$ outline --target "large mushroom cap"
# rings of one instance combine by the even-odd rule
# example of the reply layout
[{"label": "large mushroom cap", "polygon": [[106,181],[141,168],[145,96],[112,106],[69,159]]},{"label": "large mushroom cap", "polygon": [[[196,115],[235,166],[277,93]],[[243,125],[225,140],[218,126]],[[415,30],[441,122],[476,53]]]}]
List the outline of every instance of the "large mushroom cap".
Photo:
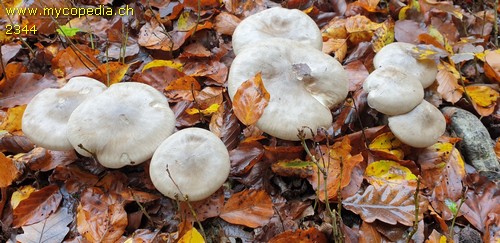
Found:
[{"label": "large mushroom cap", "polygon": [[363,84],[363,88],[368,94],[367,100],[370,107],[382,113],[389,115],[397,115],[407,113],[420,104],[424,97],[424,91],[422,85],[415,76],[408,74],[403,70],[392,66],[388,66],[377,69],[368,76]]},{"label": "large mushroom cap", "polygon": [[332,119],[330,109],[344,100],[348,92],[348,81],[346,72],[338,61],[316,49],[291,40],[277,38],[265,40],[245,48],[233,61],[228,78],[228,92],[232,100],[237,90],[243,82],[253,77],[261,71],[264,85],[270,95],[270,100],[261,117],[255,125],[261,130],[273,136],[287,140],[298,140],[297,131],[305,126],[309,127],[316,131],[317,127],[331,127]]},{"label": "large mushroom cap", "polygon": [[275,37],[294,40],[321,50],[323,45],[321,32],[316,24],[308,15],[301,11],[296,9],[289,9],[278,7],[274,7],[250,16],[244,19],[236,28],[232,37],[232,42],[234,53],[239,54],[244,47],[248,44],[257,42],[266,39]]},{"label": "large mushroom cap", "polygon": [[429,87],[435,80],[437,73],[437,66],[435,62],[431,60],[418,60],[411,56],[410,51],[416,46],[410,43],[396,42],[383,47],[375,56],[373,60],[373,63],[376,69],[387,66],[395,66],[400,68],[404,70],[407,74],[411,74],[417,77],[422,84],[423,88]]},{"label": "large mushroom cap", "polygon": [[219,138],[209,131],[199,128],[188,128],[175,133],[164,141],[158,148],[154,154],[150,166],[150,176],[154,185],[162,194],[173,199],[185,200],[181,194],[188,197],[189,201],[196,201],[204,199],[208,197],[220,188],[227,178],[230,170],[230,163],[229,154],[224,144]]},{"label": "large mushroom cap", "polygon": [[401,115],[393,116],[388,118],[389,123],[388,124],[393,134],[404,143],[413,147],[424,148],[433,145],[445,131],[446,127],[446,121],[442,113],[434,106],[426,101],[424,100],[411,111]]},{"label": "large mushroom cap", "polygon": [[30,102],[26,108],[22,120],[22,130],[27,137],[36,144],[42,147],[53,150],[71,150],[73,148],[66,136],[67,132],[67,122],[73,110],[85,100],[102,92],[106,89],[106,86],[97,80],[86,77],[74,77],[63,87],[59,89],[49,88],[42,91],[35,96]]},{"label": "large mushroom cap", "polygon": [[119,83],[111,85],[106,91],[95,97],[87,100],[75,109],[68,122],[68,139],[77,152],[85,156],[95,155],[102,165],[109,168],[118,168],[128,165],[133,165],[141,163],[150,158],[159,144],[173,132],[175,122],[175,118],[166,98],[163,94],[150,86],[140,83],[131,82],[129,83]]}]

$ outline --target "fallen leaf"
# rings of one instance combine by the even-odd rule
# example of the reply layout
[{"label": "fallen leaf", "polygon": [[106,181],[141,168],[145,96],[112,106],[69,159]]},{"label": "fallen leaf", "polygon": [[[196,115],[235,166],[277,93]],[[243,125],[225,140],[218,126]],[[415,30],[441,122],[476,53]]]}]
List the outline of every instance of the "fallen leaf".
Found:
[{"label": "fallen leaf", "polygon": [[362,243],[380,242],[384,242],[382,240],[382,236],[372,224],[363,221],[359,230],[360,240],[359,242]]},{"label": "fallen leaf", "polygon": [[0,152],[0,188],[2,188],[10,186],[14,180],[18,177],[19,173],[19,171],[15,163],[11,158],[7,158],[4,154]]},{"label": "fallen leaf", "polygon": [[[192,222],[202,222],[207,219],[219,216],[224,204],[224,193],[222,189],[220,189],[214,193],[209,197],[205,199],[198,201],[190,202],[186,202],[182,201],[178,203],[180,204],[179,211],[179,217],[185,220]],[[196,218],[193,215],[191,209],[195,212]]]},{"label": "fallen leaf", "polygon": [[389,18],[381,24],[380,27],[375,30],[374,33],[372,41],[373,49],[376,53],[377,52],[385,46],[393,42],[394,42],[395,36],[395,24],[391,17]]},{"label": "fallen leaf", "polygon": [[37,147],[29,152],[18,157],[16,157],[16,161],[20,163],[26,164],[31,170],[36,171],[48,171],[53,169],[59,166],[63,166],[69,164],[73,162],[78,158],[74,150],[68,151],[53,151],[45,149],[41,147]]},{"label": "fallen leaf", "polygon": [[198,114],[200,113],[204,115],[205,116],[209,116],[216,112],[217,112],[218,109],[220,105],[218,104],[212,104],[212,105],[205,109],[201,110],[197,108],[191,108],[186,110],[187,113],[191,115]]},{"label": "fallen leaf", "polygon": [[261,73],[259,72],[252,78],[242,83],[238,88],[235,95],[233,99],[233,105],[234,113],[242,123],[248,126],[256,123],[259,119],[263,113],[265,108],[270,100],[270,95],[267,91],[262,80]]},{"label": "fallen leaf", "polygon": [[61,208],[55,213],[51,215],[46,219],[35,224],[27,226],[22,226],[24,233],[16,236],[16,240],[20,242],[27,243],[52,242],[62,242],[69,231],[69,229],[67,225],[73,221],[73,215],[69,214],[66,208]]},{"label": "fallen leaf", "polygon": [[393,133],[389,132],[388,133],[384,133],[377,136],[369,145],[369,149],[373,152],[386,159],[393,160],[402,160],[404,157],[403,144],[400,140],[395,137]]},{"label": "fallen leaf", "polygon": [[281,161],[272,164],[272,171],[278,175],[288,177],[295,177],[306,178],[313,175],[311,173],[315,173],[313,169],[315,165],[313,162],[309,161],[296,160],[292,160],[290,161]]},{"label": "fallen leaf", "polygon": [[80,192],[84,189],[88,187],[94,186],[98,181],[98,177],[90,173],[85,171],[78,167],[74,165],[67,166],[59,166],[55,168],[51,176],[51,180],[64,182],[64,186],[66,190],[70,193],[75,193]]},{"label": "fallen leaf", "polygon": [[465,89],[472,101],[475,109],[481,116],[487,116],[491,115],[494,111],[499,97],[499,92],[488,86],[480,85],[472,85],[470,86],[466,86]]},{"label": "fallen leaf", "polygon": [[0,135],[0,152],[7,152],[15,154],[20,153],[25,153],[30,151],[34,148],[34,144],[26,137],[22,135],[13,134],[7,133],[3,133],[5,134]]},{"label": "fallen leaf", "polygon": [[371,185],[378,187],[386,185],[391,186],[398,186],[402,185],[409,186],[416,186],[417,177],[407,168],[394,161],[386,160],[381,160],[372,163],[368,165],[365,171],[365,177]]},{"label": "fallen leaf", "polygon": [[484,59],[484,67],[486,76],[491,79],[497,81],[495,82],[500,83],[500,49],[496,49],[498,50],[488,52],[485,56]]},{"label": "fallen leaf", "polygon": [[158,59],[150,62],[145,65],[144,66],[142,70],[143,73],[144,71],[154,67],[160,67],[164,66],[176,69],[181,72],[182,72],[183,66],[183,64],[181,63],[169,60],[158,60]]},{"label": "fallen leaf", "polygon": [[449,102],[454,103],[458,102],[462,96],[463,92],[463,87],[457,83],[460,77],[458,72],[455,68],[450,65],[445,65],[444,68],[439,70],[436,78],[438,85],[437,91],[445,100]]},{"label": "fallen leaf", "polygon": [[169,83],[165,89],[167,96],[170,100],[172,102],[184,100],[187,101],[194,101],[193,95],[198,94],[201,89],[200,85],[196,79],[190,76],[186,75],[179,78]]},{"label": "fallen leaf", "polygon": [[99,52],[98,50],[92,49],[86,45],[77,45],[73,46],[70,46],[63,50],[58,52],[56,56],[51,60],[52,68],[54,75],[68,79],[78,76],[89,76],[99,67],[100,63],[96,57]]},{"label": "fallen leaf", "polygon": [[500,219],[498,216],[500,213],[500,196],[498,183],[487,180],[480,180],[470,185],[476,190],[468,190],[465,196],[465,201],[460,208],[461,214],[475,227],[481,232],[485,232],[486,227],[493,224],[500,225]]},{"label": "fallen leaf", "polygon": [[126,64],[119,62],[109,62],[99,65],[98,67],[91,76],[93,78],[98,80],[102,82],[108,86],[122,81],[130,66],[130,64]]},{"label": "fallen leaf", "polygon": [[253,166],[259,161],[261,160],[264,155],[264,150],[261,144],[255,141],[250,142],[243,142],[239,143],[238,147],[234,149],[229,152],[231,165],[230,175],[235,176],[242,175],[248,173]]},{"label": "fallen leaf", "polygon": [[239,18],[229,13],[225,12],[222,12],[214,18],[214,28],[218,33],[226,35],[232,35],[236,27],[241,21]]},{"label": "fallen leaf", "polygon": [[255,190],[251,189],[249,190],[245,190],[234,194],[228,199],[221,212],[220,217],[229,223],[243,225],[251,228],[255,228],[266,225],[274,214],[273,203],[272,205],[271,197],[263,190]]},{"label": "fallen leaf", "polygon": [[[357,214],[366,222],[371,223],[377,220],[393,225],[399,223],[408,226],[412,226],[415,219],[415,203],[414,198],[415,188],[400,186],[394,186],[394,187],[386,185],[378,188],[371,185],[369,185],[362,194],[357,194],[343,200],[343,207]],[[419,208],[418,220],[422,219],[427,207],[427,201],[420,195],[418,204]]]},{"label": "fallen leaf", "polygon": [[184,234],[177,242],[180,243],[204,243],[205,241],[201,234],[199,233],[197,229],[193,227]]},{"label": "fallen leaf", "polygon": [[2,94],[0,98],[0,107],[5,108],[15,107],[14,106],[27,104],[32,98],[42,90],[46,88],[54,88],[58,87],[56,80],[51,78],[42,77],[41,75],[32,73],[21,73],[21,74],[3,81],[0,85],[0,91]]},{"label": "fallen leaf", "polygon": [[17,206],[18,206],[21,201],[27,199],[32,192],[36,191],[36,189],[30,185],[26,185],[28,186],[23,186],[18,189],[17,191],[13,192],[13,193],[11,197],[11,205],[14,210]]},{"label": "fallen leaf", "polygon": [[11,133],[15,131],[18,131],[22,129],[22,118],[25,108],[26,110],[26,105],[23,105],[14,107],[8,109],[7,113],[7,117],[0,126],[0,130],[5,130]]},{"label": "fallen leaf", "polygon": [[59,191],[59,187],[55,185],[50,185],[31,193],[28,198],[22,200],[19,204],[13,211],[13,227],[17,228],[18,227],[32,224],[37,223],[48,218],[51,214],[57,210],[62,199],[62,196]]},{"label": "fallen leaf", "polygon": [[105,193],[100,189],[96,187],[88,188],[81,194],[80,202],[77,209],[76,222],[78,232],[87,240],[91,242],[114,242],[122,237],[128,222],[127,215],[122,203],[119,201],[117,196],[110,193]]},{"label": "fallen leaf", "polygon": [[301,243],[324,243],[328,242],[327,238],[324,233],[317,229],[313,227],[306,229],[300,229],[293,231],[286,231],[275,236],[269,240],[269,243],[288,243],[292,242]]}]

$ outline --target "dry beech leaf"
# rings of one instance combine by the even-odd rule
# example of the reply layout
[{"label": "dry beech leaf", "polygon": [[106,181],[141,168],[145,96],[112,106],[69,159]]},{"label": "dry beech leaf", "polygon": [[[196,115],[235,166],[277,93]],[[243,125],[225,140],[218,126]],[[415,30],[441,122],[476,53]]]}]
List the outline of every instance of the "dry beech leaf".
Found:
[{"label": "dry beech leaf", "polygon": [[[90,76],[95,69],[97,69],[100,63],[95,56],[100,52],[85,45],[77,45],[75,46],[71,46],[57,53],[57,54],[52,60],[52,66],[53,72],[56,76],[60,77],[64,77],[67,79],[78,76]],[[77,47],[78,51],[73,50]]]},{"label": "dry beech leaf", "polygon": [[[222,189],[220,189],[214,193],[209,197],[201,201],[189,202],[190,205],[188,205],[188,202],[181,201],[179,210],[180,218],[192,222],[203,222],[205,219],[219,216],[219,215],[224,204],[224,194]],[[191,207],[196,214],[196,218],[192,216]]]},{"label": "dry beech leaf", "polygon": [[26,109],[26,105],[22,105],[20,106],[12,107],[7,110],[7,116],[6,118],[0,126],[0,130],[5,130],[11,133],[15,131],[18,131],[22,129],[22,125],[21,123],[23,114],[25,109]]},{"label": "dry beech leaf", "polygon": [[[378,188],[371,185],[365,189],[364,194],[357,194],[343,200],[343,207],[359,215],[366,222],[371,223],[377,220],[393,225],[399,223],[408,226],[412,226],[415,219],[415,205],[414,198],[415,188],[412,188],[404,186],[394,186],[394,187],[386,185]],[[427,203],[421,195],[419,198],[419,220],[423,219],[423,212],[425,212],[427,207]]]},{"label": "dry beech leaf", "polygon": [[360,60],[356,60],[356,61],[351,62],[344,66],[344,69],[348,72],[349,86],[349,91],[355,91],[360,89],[363,85],[364,80],[368,77],[369,73],[364,64]]},{"label": "dry beech leaf", "polygon": [[238,147],[234,149],[229,152],[230,157],[231,167],[230,175],[235,176],[242,175],[248,173],[251,169],[257,162],[261,160],[264,155],[264,149],[260,143],[255,141],[249,142],[241,142]]},{"label": "dry beech leaf", "polygon": [[77,222],[77,230],[85,239],[91,242],[114,242],[121,238],[121,237],[124,232],[128,222],[127,218],[127,214],[122,203],[120,201],[118,195],[110,193],[105,193],[100,189],[96,187],[88,188],[81,194],[80,204],[78,205],[76,218]]},{"label": "dry beech leaf", "polygon": [[11,202],[10,202],[13,209],[14,209],[18,206],[21,201],[28,198],[30,194],[36,191],[36,189],[30,185],[26,185],[28,186],[23,186],[18,189],[17,191],[13,192],[13,193],[11,197]]},{"label": "dry beech leaf", "polygon": [[381,235],[373,225],[366,222],[362,222],[361,226],[359,230],[360,240],[359,242],[362,243],[383,242],[382,237]]},{"label": "dry beech leaf", "polygon": [[51,180],[58,181],[63,181],[65,189],[70,193],[75,193],[79,192],[84,188],[88,187],[93,186],[98,182],[98,177],[85,171],[78,167],[74,165],[67,166],[57,166],[51,176]]},{"label": "dry beech leaf", "polygon": [[28,198],[22,200],[19,204],[13,211],[13,227],[18,227],[22,226],[36,223],[41,221],[45,219],[50,216],[50,214],[56,211],[62,199],[62,197],[59,191],[59,187],[55,185],[49,185],[37,191],[31,193]]},{"label": "dry beech leaf", "polygon": [[285,161],[281,161],[272,164],[272,171],[278,175],[288,177],[295,177],[306,178],[312,176],[313,173],[315,173],[313,168],[316,167],[314,163],[310,161],[304,161],[297,159],[298,160]]},{"label": "dry beech leaf", "polygon": [[21,153],[25,153],[30,151],[34,148],[34,144],[26,137],[22,135],[6,133],[2,135],[0,135],[0,152],[7,152],[15,154]]},{"label": "dry beech leaf", "polygon": [[365,171],[365,177],[371,185],[377,186],[381,186],[385,185],[392,186],[398,185],[415,186],[417,178],[407,167],[405,167],[394,161],[386,160],[381,160],[372,163],[368,165]]},{"label": "dry beech leaf", "polygon": [[242,123],[248,126],[256,123],[262,115],[270,99],[270,95],[265,88],[262,79],[261,73],[259,72],[252,78],[242,83],[240,87],[239,86],[237,90],[233,100],[233,105],[234,113]]},{"label": "dry beech leaf", "polygon": [[122,81],[130,66],[130,64],[126,64],[119,62],[106,62],[108,63],[101,64],[94,72],[91,76],[93,78],[99,80],[108,86],[119,82]]},{"label": "dry beech leaf", "polygon": [[197,229],[193,227],[182,235],[182,237],[176,242],[179,243],[204,243],[205,241],[203,237],[198,231]]},{"label": "dry beech leaf", "polygon": [[198,9],[198,7],[203,10],[212,8],[216,8],[219,7],[220,3],[220,1],[216,0],[186,0],[182,2],[185,8],[197,11]]},{"label": "dry beech leaf", "polygon": [[299,243],[324,243],[328,242],[328,240],[324,233],[317,229],[313,227],[304,230],[300,229],[293,231],[287,231],[279,234],[270,239],[268,243],[288,243],[292,242]]},{"label": "dry beech leaf", "polygon": [[210,78],[214,82],[206,81],[205,80],[205,84],[223,85],[225,83],[229,69],[224,63],[212,59],[208,61],[199,61],[195,60],[185,63],[184,70],[185,74],[195,77],[205,77]]},{"label": "dry beech leaf", "polygon": [[236,147],[240,142],[239,137],[241,130],[239,122],[236,116],[235,116],[231,107],[230,108],[226,100],[219,108],[217,112],[212,115],[209,126],[210,130],[219,137],[220,137],[228,149],[230,151]]},{"label": "dry beech leaf", "polygon": [[178,101],[182,100],[189,101],[194,101],[193,95],[196,95],[201,89],[200,85],[196,79],[190,76],[186,75],[178,78],[170,83],[164,88],[170,101]]},{"label": "dry beech leaf", "polygon": [[494,111],[499,97],[499,92],[487,86],[474,85],[472,86],[468,86],[464,88],[471,99],[472,99],[474,108],[481,116],[487,116],[491,115]]},{"label": "dry beech leaf", "polygon": [[[318,177],[318,170],[317,165],[313,167],[314,172],[311,176],[307,178],[312,187],[317,191],[318,197],[323,202],[328,200],[335,199],[339,191],[350,184],[352,171],[357,165],[363,161],[363,156],[359,154],[353,156],[350,154],[352,148],[348,137],[344,136],[342,140],[335,143],[330,149],[325,146],[320,147],[323,157],[319,157],[319,163],[324,169],[325,167],[328,174],[326,184],[321,173]],[[327,191],[328,199],[325,198],[325,190]]]},{"label": "dry beech leaf", "polygon": [[369,145],[369,149],[381,157],[391,160],[402,160],[404,157],[404,152],[402,148],[403,145],[401,141],[395,137],[393,133],[389,132],[388,133],[384,133],[377,136]]},{"label": "dry beech leaf", "polygon": [[17,241],[25,243],[54,242],[62,242],[69,231],[69,229],[67,225],[73,221],[73,216],[67,212],[67,208],[61,208],[55,213],[50,216],[46,219],[42,221],[32,225],[22,227],[24,232],[16,237]]},{"label": "dry beech leaf", "polygon": [[485,61],[484,66],[486,76],[491,79],[496,81],[496,82],[500,83],[500,49],[496,49],[498,50],[488,52],[485,57]]},{"label": "dry beech leaf", "polygon": [[347,52],[347,39],[329,39],[323,42],[323,44],[322,53],[330,54],[334,53],[334,57],[340,62],[342,62],[346,56]]},{"label": "dry beech leaf", "polygon": [[500,193],[500,189],[498,186],[498,182],[487,180],[483,178],[477,178],[469,188],[474,188],[474,190],[468,190],[465,197],[465,202],[460,209],[460,213],[477,229],[487,235],[491,235],[495,232],[489,232],[486,230],[494,231],[495,225],[498,227],[500,219],[497,215],[500,215]]},{"label": "dry beech leaf", "polygon": [[78,158],[74,150],[66,151],[54,151],[45,149],[41,147],[38,147],[25,154],[19,157],[16,157],[16,161],[27,165],[31,170],[36,171],[48,171],[53,169],[59,166],[63,166],[69,164],[73,162]]},{"label": "dry beech leaf", "polygon": [[246,190],[233,194],[228,200],[224,206],[220,215],[221,218],[230,223],[242,225],[252,228],[254,228],[266,225],[270,220],[274,214],[273,204],[270,196],[263,190]]},{"label": "dry beech leaf", "polygon": [[148,69],[155,67],[161,67],[163,66],[173,68],[181,72],[182,72],[183,66],[183,64],[181,63],[169,60],[154,60],[143,66],[142,72],[143,72]]},{"label": "dry beech leaf", "polygon": [[[4,108],[8,108],[13,107],[17,105],[22,105],[26,104],[37,94],[42,90],[46,88],[54,88],[58,86],[55,79],[42,78],[42,76],[38,74],[30,73],[22,73],[6,80],[4,79],[0,84],[0,91],[2,95],[0,97],[0,107]],[[7,65],[8,68],[11,65]]]},{"label": "dry beech leaf", "polygon": [[381,24],[379,28],[378,28],[374,31],[374,35],[372,41],[373,49],[376,53],[377,52],[385,46],[393,42],[394,42],[395,34],[394,32],[395,24],[391,17],[389,18]]},{"label": "dry beech leaf", "polygon": [[[443,97],[443,99],[449,102],[454,103],[458,102],[462,96],[463,92],[463,87],[458,84],[458,79],[456,69],[452,68],[452,70],[447,69],[443,69],[439,70],[436,79],[438,83],[438,87],[437,90],[439,94]],[[445,66],[449,68],[449,65]]]},{"label": "dry beech leaf", "polygon": [[12,183],[17,177],[19,172],[17,167],[16,167],[15,163],[12,159],[8,158],[2,153],[0,151],[0,188],[9,187]]},{"label": "dry beech leaf", "polygon": [[236,27],[241,21],[239,18],[229,13],[225,12],[221,12],[220,14],[215,17],[214,23],[214,27],[217,32],[221,34],[228,35],[232,35]]},{"label": "dry beech leaf", "polygon": [[212,54],[204,45],[198,42],[195,42],[183,47],[183,51],[179,56],[179,58],[191,58],[196,57],[201,58],[206,57],[210,57]]},{"label": "dry beech leaf", "polygon": [[349,36],[348,35],[345,25],[346,25],[346,19],[342,18],[334,18],[326,25],[321,29],[323,37],[325,38],[332,39],[345,39]]}]

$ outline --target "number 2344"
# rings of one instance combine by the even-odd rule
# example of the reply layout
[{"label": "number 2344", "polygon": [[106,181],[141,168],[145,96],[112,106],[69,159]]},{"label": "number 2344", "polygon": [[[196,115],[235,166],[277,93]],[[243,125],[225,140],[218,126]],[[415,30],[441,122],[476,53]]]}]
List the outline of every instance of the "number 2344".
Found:
[{"label": "number 2344", "polygon": [[4,27],[6,28],[5,33],[6,35],[21,34],[27,34],[31,33],[32,34],[36,34],[37,30],[35,25],[34,25],[30,27],[27,26],[15,25],[8,24]]}]

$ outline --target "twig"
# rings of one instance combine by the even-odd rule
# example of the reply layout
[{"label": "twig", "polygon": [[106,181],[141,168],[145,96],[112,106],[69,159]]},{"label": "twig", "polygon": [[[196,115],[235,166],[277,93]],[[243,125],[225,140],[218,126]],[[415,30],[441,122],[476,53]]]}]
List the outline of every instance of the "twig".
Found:
[{"label": "twig", "polygon": [[414,199],[415,215],[415,219],[413,224],[413,228],[411,232],[409,234],[406,242],[409,243],[414,235],[417,231],[418,230],[419,218],[419,206],[420,208],[419,200],[418,196],[420,188],[420,178],[417,178],[417,185],[415,190]]}]

